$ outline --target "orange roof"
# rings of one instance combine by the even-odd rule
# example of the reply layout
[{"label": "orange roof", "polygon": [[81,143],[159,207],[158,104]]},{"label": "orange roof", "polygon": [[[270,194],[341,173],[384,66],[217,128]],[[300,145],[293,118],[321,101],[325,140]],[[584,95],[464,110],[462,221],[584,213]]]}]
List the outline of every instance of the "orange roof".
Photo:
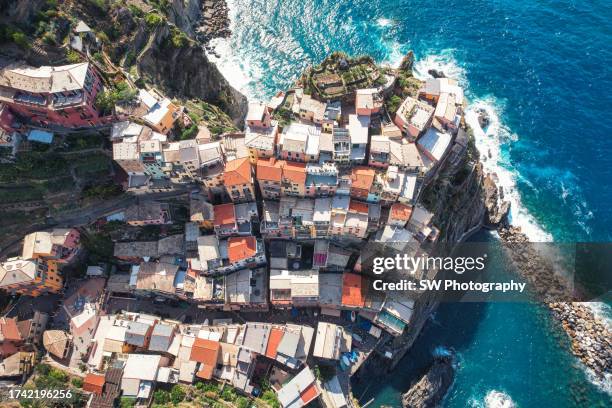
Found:
[{"label": "orange roof", "polygon": [[234,263],[252,256],[256,254],[257,250],[257,245],[256,238],[252,236],[245,237],[232,237],[228,239],[228,257],[231,263]]},{"label": "orange roof", "polygon": [[365,303],[365,299],[363,293],[362,282],[362,278],[360,275],[349,273],[343,273],[342,300],[342,304],[345,306],[363,307]]},{"label": "orange roof", "polygon": [[277,354],[277,349],[284,335],[284,331],[280,329],[276,328],[272,328],[270,333],[266,350],[265,355],[270,358],[275,359]]},{"label": "orange roof", "polygon": [[223,178],[224,176],[224,185],[229,186],[247,184],[252,184],[252,176],[251,172],[252,166],[247,157],[230,161],[226,162]]},{"label": "orange roof", "polygon": [[210,340],[208,339],[196,338],[192,346],[190,358],[191,361],[196,361],[201,363],[200,370],[196,375],[202,378],[208,379],[212,378],[212,372],[217,363],[218,356],[220,351],[220,346],[219,342]]},{"label": "orange roof", "polygon": [[204,365],[200,368],[202,369],[196,373],[196,376],[203,379],[208,379],[206,380],[212,379],[213,372],[214,366]]},{"label": "orange roof", "polygon": [[287,161],[283,166],[283,178],[288,180],[296,184],[305,184],[306,178],[306,163],[291,162]]},{"label": "orange roof", "polygon": [[391,207],[391,216],[393,219],[409,221],[412,211],[412,207],[404,204],[402,203],[394,203]]},{"label": "orange roof", "polygon": [[300,393],[300,397],[304,404],[308,404],[308,403],[316,398],[319,394],[320,393],[315,383],[312,383],[304,390]]},{"label": "orange roof", "polygon": [[105,379],[104,375],[100,375],[91,373],[88,373],[85,377],[83,383],[83,390],[100,394],[102,393],[104,384],[105,383]]},{"label": "orange roof", "polygon": [[4,340],[17,342],[22,340],[20,332],[19,332],[16,319],[10,318],[0,318],[0,333]]},{"label": "orange roof", "polygon": [[355,212],[364,214],[368,214],[369,210],[369,208],[368,204],[351,199],[349,205],[349,210]]},{"label": "orange roof", "polygon": [[351,178],[352,183],[351,187],[358,189],[370,190],[375,178],[375,170],[365,167],[356,167],[352,169]]},{"label": "orange roof", "polygon": [[228,204],[222,204],[213,206],[214,214],[214,226],[221,226],[229,224],[234,224],[236,220],[235,219],[235,211],[233,202]]},{"label": "orange roof", "polygon": [[257,160],[256,175],[257,180],[266,180],[280,182],[282,177],[282,171],[281,167],[284,162],[277,161],[273,158],[266,161],[262,160]]}]

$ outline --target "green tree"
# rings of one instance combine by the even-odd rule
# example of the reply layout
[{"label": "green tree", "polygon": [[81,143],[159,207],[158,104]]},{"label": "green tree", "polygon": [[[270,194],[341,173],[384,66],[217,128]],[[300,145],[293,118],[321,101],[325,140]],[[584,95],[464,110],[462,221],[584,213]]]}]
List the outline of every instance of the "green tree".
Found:
[{"label": "green tree", "polygon": [[174,385],[171,390],[170,394],[170,398],[173,404],[176,405],[183,401],[186,397],[186,393],[184,389],[179,385]]},{"label": "green tree", "polygon": [[170,394],[168,391],[159,389],[161,390],[157,390],[154,394],[154,400],[155,404],[163,405],[167,405],[170,401]]},{"label": "green tree", "polygon": [[72,379],[71,382],[72,385],[77,388],[82,388],[83,384],[83,380],[80,378],[76,377]]}]

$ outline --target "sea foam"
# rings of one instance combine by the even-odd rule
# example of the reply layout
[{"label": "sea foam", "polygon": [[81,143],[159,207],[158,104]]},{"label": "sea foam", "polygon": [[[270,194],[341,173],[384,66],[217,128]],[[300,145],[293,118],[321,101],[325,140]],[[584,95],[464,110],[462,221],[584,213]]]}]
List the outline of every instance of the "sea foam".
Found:
[{"label": "sea foam", "polygon": [[[502,122],[501,117],[504,105],[493,96],[483,98],[476,98],[470,102],[465,115],[466,121],[474,131],[476,146],[480,154],[485,171],[496,175],[497,183],[504,190],[504,199],[510,201],[511,208],[509,217],[512,225],[519,226],[532,242],[552,242],[552,235],[545,231],[542,227],[522,204],[520,195],[517,189],[517,180],[522,176],[511,165],[506,157],[504,157],[503,144],[517,140],[518,136],[510,131]],[[466,69],[459,64],[454,57],[454,50],[448,49],[436,54],[430,54],[423,58],[416,61],[414,68],[414,76],[423,80],[432,76],[428,72],[433,69],[444,73],[447,77],[455,79],[464,87],[467,95],[471,97]],[[479,111],[484,111],[488,115],[490,122],[486,129],[482,129],[478,121]]]}]

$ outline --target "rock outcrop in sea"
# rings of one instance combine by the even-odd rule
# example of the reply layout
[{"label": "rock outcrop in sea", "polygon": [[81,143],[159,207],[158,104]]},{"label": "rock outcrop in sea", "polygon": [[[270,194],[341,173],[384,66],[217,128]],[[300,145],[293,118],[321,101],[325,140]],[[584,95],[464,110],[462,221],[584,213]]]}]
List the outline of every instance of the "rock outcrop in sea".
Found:
[{"label": "rock outcrop in sea", "polygon": [[410,388],[407,392],[402,395],[402,406],[405,408],[430,408],[439,407],[453,382],[455,374],[451,356],[444,356],[442,357],[437,357],[425,375]]}]

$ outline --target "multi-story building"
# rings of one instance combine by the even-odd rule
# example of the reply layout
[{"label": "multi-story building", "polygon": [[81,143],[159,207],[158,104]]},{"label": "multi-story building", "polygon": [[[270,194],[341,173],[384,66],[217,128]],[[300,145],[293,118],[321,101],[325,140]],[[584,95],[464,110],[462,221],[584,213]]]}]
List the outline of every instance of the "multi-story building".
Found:
[{"label": "multi-story building", "polygon": [[409,141],[414,141],[420,136],[431,123],[434,111],[434,107],[426,103],[411,97],[407,97],[402,103],[395,114],[394,122],[407,136]]},{"label": "multi-story building", "polygon": [[376,174],[375,170],[370,168],[361,166],[352,168],[351,175],[351,179],[350,196],[365,201],[378,201],[373,198],[371,193]]},{"label": "multi-story building", "polygon": [[[158,138],[152,138],[149,140],[139,142],[139,158],[147,173],[149,175],[154,179],[161,179],[167,177],[162,168],[164,164],[163,156],[162,141]],[[156,134],[162,136],[162,135],[158,133]]]},{"label": "multi-story building", "polygon": [[346,164],[349,162],[351,154],[351,140],[349,132],[347,128],[335,126],[332,131],[333,153],[333,159],[336,163],[341,164]]},{"label": "multi-story building", "polygon": [[301,119],[309,121],[317,124],[321,124],[325,117],[326,105],[325,103],[318,101],[314,99],[309,95],[305,94],[301,98],[299,102],[299,115]]},{"label": "multi-story building", "polygon": [[284,163],[283,168],[281,182],[281,195],[304,197],[306,194],[306,189],[305,185],[306,181],[306,165],[303,163],[298,163],[288,161]]},{"label": "multi-story building", "polygon": [[317,126],[310,125],[302,123],[293,122],[284,129],[280,137],[279,148],[279,156],[281,159],[302,162],[317,162],[319,158],[319,148],[321,128]]},{"label": "multi-story building", "polygon": [[265,199],[279,199],[281,194],[282,171],[283,161],[278,161],[274,158],[270,158],[266,160],[258,160],[256,166],[256,177],[262,197]]},{"label": "multi-story building", "polygon": [[244,143],[249,152],[249,158],[254,165],[258,159],[265,159],[274,157],[278,135],[278,122],[271,120],[270,110],[265,104],[259,103],[251,103],[246,117],[245,136]]},{"label": "multi-story building", "polygon": [[103,117],[95,105],[96,96],[103,88],[102,81],[92,64],[86,62],[61,66],[44,66],[37,68],[25,66],[11,66],[0,71],[0,101],[11,109],[11,111],[26,121],[44,127],[55,126],[74,129],[74,128],[89,127],[110,123],[113,117]]},{"label": "multi-story building", "polygon": [[179,107],[174,104],[173,102],[166,98],[165,98],[160,101],[155,102],[149,109],[146,115],[144,115],[142,119],[154,130],[165,135],[173,128],[175,120],[179,117]]},{"label": "multi-story building", "polygon": [[60,274],[61,267],[71,262],[78,251],[80,242],[80,233],[75,229],[55,229],[50,232],[41,231],[29,234],[24,239],[22,255],[15,258],[11,258],[4,262],[0,263],[0,288],[12,293],[18,293],[26,295],[35,296],[46,293],[57,293],[63,289],[63,280]]},{"label": "multi-story building", "polygon": [[310,197],[325,197],[334,195],[338,185],[338,170],[335,164],[329,162],[322,164],[315,164],[311,163],[307,164],[306,169],[307,176],[305,181],[306,191],[306,195]]},{"label": "multi-story building", "polygon": [[225,164],[220,142],[212,142],[206,143],[198,144],[198,151],[200,167],[198,171],[198,179],[204,184],[210,196],[221,195],[224,191],[223,177]]},{"label": "multi-story building", "polygon": [[253,201],[255,198],[254,184],[252,170],[252,166],[247,157],[239,159],[228,161],[225,166],[223,177],[225,189],[230,198],[234,202],[240,202]]},{"label": "multi-story building", "polygon": [[371,137],[371,140],[368,161],[368,165],[374,167],[385,168],[389,166],[390,154],[390,142],[387,136],[380,135],[376,135]]},{"label": "multi-story building", "polygon": [[370,116],[374,114],[379,113],[383,105],[383,99],[378,92],[377,89],[371,88],[367,89],[359,89],[356,91],[355,108],[358,115]]},{"label": "multi-story building", "polygon": [[350,150],[350,162],[356,164],[361,164],[365,163],[367,146],[369,141],[369,135],[370,117],[368,116],[354,115],[349,115],[348,127],[350,138],[351,147]]}]

